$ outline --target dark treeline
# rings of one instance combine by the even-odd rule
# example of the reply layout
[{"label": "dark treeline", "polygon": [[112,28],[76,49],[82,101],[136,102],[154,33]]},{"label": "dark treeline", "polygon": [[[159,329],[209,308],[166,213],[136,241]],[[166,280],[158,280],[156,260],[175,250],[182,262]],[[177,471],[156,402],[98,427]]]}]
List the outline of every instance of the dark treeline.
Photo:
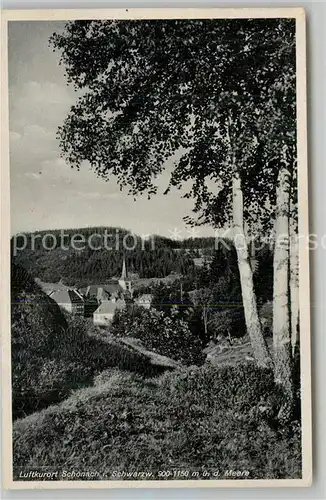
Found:
[{"label": "dark treeline", "polygon": [[172,273],[185,274],[195,270],[193,260],[189,255],[177,255],[173,250],[161,248],[150,251],[142,250],[137,250],[122,252],[103,250],[96,251],[89,249],[80,251],[56,249],[52,251],[42,250],[34,251],[26,250],[18,254],[15,260],[33,275],[46,282],[57,282],[61,280],[67,284],[83,286],[87,284],[102,282],[114,278],[118,278],[121,274],[123,255],[125,255],[128,271],[135,274],[141,278],[162,278]]}]

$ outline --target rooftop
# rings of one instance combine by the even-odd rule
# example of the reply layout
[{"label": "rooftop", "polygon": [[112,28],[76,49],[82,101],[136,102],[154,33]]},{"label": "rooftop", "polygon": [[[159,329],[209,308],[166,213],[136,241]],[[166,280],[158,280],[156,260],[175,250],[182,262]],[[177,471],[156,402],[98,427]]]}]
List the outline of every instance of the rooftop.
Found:
[{"label": "rooftop", "polygon": [[123,291],[122,287],[117,282],[115,283],[111,283],[107,285],[91,285],[86,289],[86,293],[85,293],[87,297],[95,297],[99,299],[103,299],[105,294],[109,296]]},{"label": "rooftop", "polygon": [[109,301],[103,301],[93,314],[112,314],[118,309],[124,309],[126,305],[125,301],[122,299],[118,299],[117,301],[113,301],[107,300]]},{"label": "rooftop", "polygon": [[70,289],[68,290],[60,290],[53,292],[50,296],[58,303],[67,303],[71,302],[72,303],[83,304],[83,300],[78,294],[75,290]]}]

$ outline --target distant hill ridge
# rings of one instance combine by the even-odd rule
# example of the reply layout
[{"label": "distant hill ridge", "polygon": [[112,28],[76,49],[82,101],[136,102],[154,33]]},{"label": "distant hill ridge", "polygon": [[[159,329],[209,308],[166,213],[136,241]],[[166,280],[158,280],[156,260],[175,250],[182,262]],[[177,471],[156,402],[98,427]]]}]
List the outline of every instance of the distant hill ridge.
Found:
[{"label": "distant hill ridge", "polygon": [[21,238],[22,243],[25,236],[30,241],[34,237],[34,244],[36,249],[42,245],[42,238],[48,235],[52,235],[56,238],[59,245],[60,245],[60,237],[62,233],[65,237],[65,241],[69,242],[74,237],[78,234],[84,236],[86,240],[92,235],[104,235],[105,231],[109,234],[122,241],[126,235],[132,235],[141,241],[142,240],[154,241],[170,248],[189,248],[213,248],[215,244],[215,237],[182,237],[182,232],[176,232],[176,237],[174,238],[155,234],[139,235],[128,229],[114,226],[95,226],[93,227],[88,227],[64,229],[47,229],[31,231],[22,231],[12,236],[12,240]]}]

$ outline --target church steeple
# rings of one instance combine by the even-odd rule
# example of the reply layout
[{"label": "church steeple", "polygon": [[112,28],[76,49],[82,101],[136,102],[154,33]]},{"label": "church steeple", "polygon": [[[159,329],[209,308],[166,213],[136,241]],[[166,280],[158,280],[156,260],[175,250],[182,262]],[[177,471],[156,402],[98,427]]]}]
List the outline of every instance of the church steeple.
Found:
[{"label": "church steeple", "polygon": [[126,265],[125,256],[123,258],[122,272],[121,275],[120,280],[124,280],[129,277],[128,276]]},{"label": "church steeple", "polygon": [[128,275],[126,263],[125,256],[123,258],[122,271],[121,276],[118,282],[122,289],[131,293],[132,295],[132,286],[131,282],[128,278]]}]

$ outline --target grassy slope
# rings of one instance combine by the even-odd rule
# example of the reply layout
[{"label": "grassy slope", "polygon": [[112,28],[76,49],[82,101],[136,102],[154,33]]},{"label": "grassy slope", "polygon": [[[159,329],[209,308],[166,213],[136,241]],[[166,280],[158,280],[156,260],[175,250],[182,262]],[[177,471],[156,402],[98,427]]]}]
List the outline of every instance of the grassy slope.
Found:
[{"label": "grassy slope", "polygon": [[[205,353],[208,355],[208,359],[213,363],[218,366],[225,365],[231,365],[235,366],[240,363],[244,363],[252,361],[253,353],[252,348],[249,341],[243,344],[231,346],[225,346],[221,351],[219,345],[213,346],[209,348],[205,349]],[[272,339],[267,337],[267,346],[271,352],[272,346]]]},{"label": "grassy slope", "polygon": [[15,422],[13,430],[14,446],[14,470],[17,478],[20,467],[29,468],[41,466],[50,470],[67,469],[89,470],[93,468],[100,473],[102,479],[109,479],[113,470],[137,471],[152,471],[154,480],[158,471],[164,469],[206,469],[211,472],[219,468],[222,474],[229,469],[250,470],[250,478],[289,478],[300,477],[301,461],[300,434],[295,425],[285,429],[276,428],[273,424],[273,416],[277,411],[277,401],[272,374],[255,369],[253,365],[217,368],[208,364],[200,368],[188,368],[165,374],[157,379],[145,381],[135,374],[115,370],[103,373],[97,378],[95,387],[76,391],[70,398],[58,405],[54,406]]}]

